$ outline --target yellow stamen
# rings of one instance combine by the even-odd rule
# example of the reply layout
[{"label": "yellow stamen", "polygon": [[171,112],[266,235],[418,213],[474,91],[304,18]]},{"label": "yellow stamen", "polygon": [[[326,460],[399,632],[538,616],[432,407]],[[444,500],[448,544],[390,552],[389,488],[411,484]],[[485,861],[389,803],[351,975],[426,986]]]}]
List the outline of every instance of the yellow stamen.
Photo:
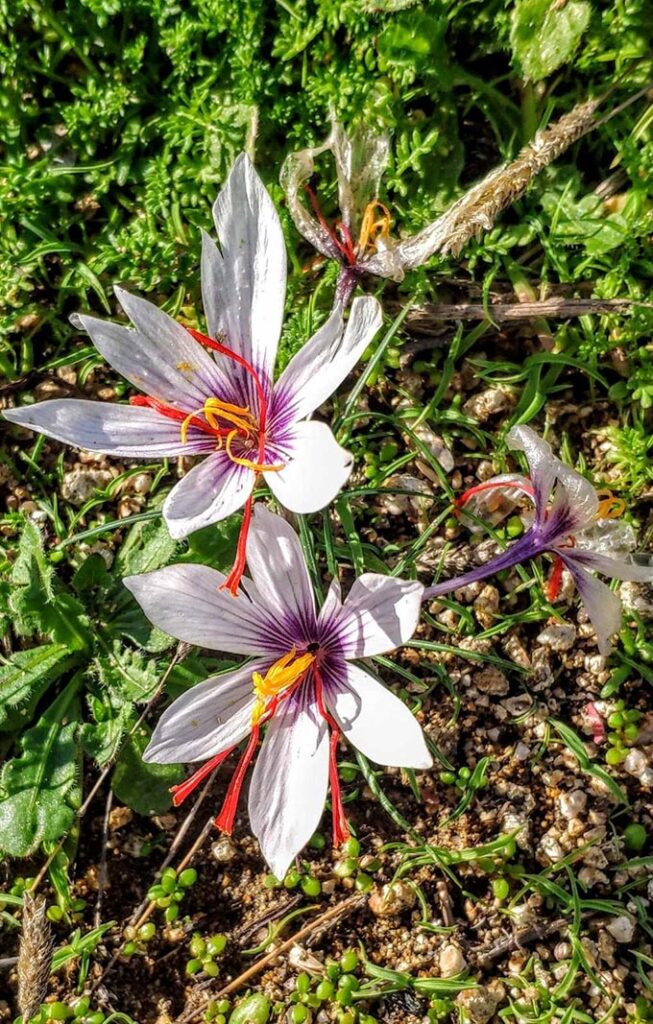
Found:
[{"label": "yellow stamen", "polygon": [[[376,243],[377,237],[386,237],[390,234],[391,217],[387,207],[379,201],[375,199],[366,206],[362,221],[358,244],[358,252],[362,254],[368,246]],[[377,208],[381,211],[382,215],[379,219],[375,219]]]},{"label": "yellow stamen", "polygon": [[596,515],[596,519],[615,519],[623,515],[627,507],[624,500],[616,496],[608,489],[597,492],[599,497],[604,495],[603,499],[599,502]]},{"label": "yellow stamen", "polygon": [[276,696],[299,680],[305,673],[313,662],[315,655],[308,653],[298,656],[295,647],[277,660],[268,670],[264,676],[257,672],[252,675],[254,691],[256,698],[251,718],[254,725],[259,722],[266,709],[268,699]]},{"label": "yellow stamen", "polygon": [[281,463],[277,464],[261,464],[245,458],[237,456],[233,453],[232,448],[233,439],[237,436],[238,430],[233,430],[227,435],[225,448],[228,456],[235,463],[246,467],[256,472],[277,472],[285,468],[285,464]]},{"label": "yellow stamen", "polygon": [[[219,419],[225,420],[236,428],[235,432],[240,431],[250,435],[256,428],[256,422],[249,408],[228,403],[216,398],[207,398],[203,406],[189,414],[181,424],[181,441],[186,444],[188,430],[193,418],[198,415],[203,414],[211,427],[217,431],[220,427]],[[219,438],[218,450],[222,447],[222,439]]]}]

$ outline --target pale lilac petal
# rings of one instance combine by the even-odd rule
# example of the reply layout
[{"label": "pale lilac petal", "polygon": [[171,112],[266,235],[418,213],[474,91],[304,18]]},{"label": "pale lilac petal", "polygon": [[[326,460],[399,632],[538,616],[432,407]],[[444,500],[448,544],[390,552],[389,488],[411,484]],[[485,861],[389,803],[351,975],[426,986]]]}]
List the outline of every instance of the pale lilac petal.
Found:
[{"label": "pale lilac petal", "polygon": [[249,814],[253,833],[258,838],[263,856],[277,878],[282,879],[295,856],[301,851],[319,825],[327,795],[329,747],[326,724],[318,715],[310,694],[303,685],[293,696],[281,703],[269,726],[255,765],[249,792]]},{"label": "pale lilac petal", "polygon": [[595,488],[589,481],[559,460],[556,460],[557,465],[556,469],[557,481],[554,494],[554,498],[549,514],[552,521],[563,520],[569,533],[576,532],[594,521],[597,514],[599,502]]},{"label": "pale lilac petal", "polygon": [[589,550],[572,549],[567,555],[568,559],[590,570],[597,571],[609,577],[621,580],[653,583],[653,565],[638,564],[629,558],[614,558]]},{"label": "pale lilac petal", "polygon": [[[368,572],[356,579],[341,609],[335,612],[333,629],[337,634],[343,655],[346,659],[367,657],[388,652],[405,643],[411,638],[418,624],[424,587],[419,583]],[[323,616],[328,613],[323,608]]]},{"label": "pale lilac petal", "polygon": [[193,468],[178,482],[168,495],[163,506],[163,514],[172,537],[179,540],[199,529],[224,519],[243,506],[252,491],[256,475],[253,470],[236,464],[222,451],[214,452]]},{"label": "pale lilac petal", "polygon": [[367,757],[379,764],[406,768],[427,769],[433,764],[421,727],[407,706],[375,678],[358,666],[350,664],[346,668],[346,679],[330,683],[326,689],[327,702],[346,739]]},{"label": "pale lilac petal", "polygon": [[165,417],[150,408],[73,399],[54,399],[14,409],[4,410],[3,415],[7,420],[30,428],[56,440],[82,449],[130,459],[153,459],[211,452],[215,447],[215,439],[191,427],[186,444],[181,441],[179,422]]},{"label": "pale lilac petal", "polygon": [[354,299],[344,333],[340,308],[334,311],[326,322],[317,332],[297,353],[286,368],[275,387],[275,394],[281,395],[295,418],[302,419],[321,406],[337,389],[354,367],[382,324],[382,314],[379,302],[371,296]]},{"label": "pale lilac petal", "polygon": [[317,421],[305,421],[295,425],[279,457],[285,463],[284,470],[266,473],[266,480],[276,498],[283,506],[296,513],[307,514],[321,510],[334,500],[349,478],[353,467],[353,456],[338,444],[331,429],[327,424]]},{"label": "pale lilac petal", "polygon": [[622,627],[622,607],[621,600],[605,583],[593,576],[580,565],[575,558],[563,553],[559,552],[574,579],[581,599],[594,628],[600,653],[607,655],[611,649],[610,639]]},{"label": "pale lilac petal", "polygon": [[166,633],[180,640],[202,647],[227,653],[278,658],[292,646],[283,630],[283,624],[276,621],[263,604],[253,584],[245,578],[242,583],[242,592],[236,597],[221,587],[226,578],[223,573],[199,564],[176,564],[151,572],[127,577],[122,581],[138,602],[149,621]]},{"label": "pale lilac petal", "polygon": [[282,517],[271,512],[263,504],[256,504],[254,510],[247,546],[247,561],[251,575],[260,596],[272,613],[278,616],[280,622],[289,617],[309,631],[315,620],[315,598],[302,548],[297,534]]},{"label": "pale lilac petal", "polygon": [[531,482],[535,492],[535,501],[537,517],[542,522],[550,498],[560,462],[553,454],[551,447],[548,443],[538,436],[536,432],[527,426],[520,425],[512,428],[506,436],[506,441],[511,449],[523,451],[529,464]]},{"label": "pale lilac petal", "polygon": [[[524,496],[533,501],[533,486],[524,475],[505,473],[491,478],[484,484],[478,485],[478,490],[467,499],[461,509],[461,520],[470,530],[477,531],[483,528],[478,519],[497,525],[509,516]],[[532,519],[532,512],[529,508],[528,514]]]},{"label": "pale lilac petal", "polygon": [[341,587],[339,581],[334,579],[331,582],[325,599],[320,611],[318,620],[321,626],[325,626],[335,621],[342,611],[342,596]]},{"label": "pale lilac petal", "polygon": [[[224,333],[225,343],[240,354],[271,382],[282,323],[286,285],[286,251],[280,222],[272,200],[248,157],[243,153],[236,161],[224,187],[214,205],[213,211],[220,249],[204,235],[202,255],[202,292],[209,333],[214,337]],[[245,374],[242,379],[254,401],[255,395],[251,379]]]},{"label": "pale lilac petal", "polygon": [[252,673],[256,671],[264,674],[270,666],[270,661],[252,661],[233,671],[211,677],[192,687],[175,700],[164,712],[156,725],[149,744],[143,755],[144,761],[158,763],[181,763],[206,760],[239,743],[251,730],[251,717],[255,699],[253,688]]},{"label": "pale lilac petal", "polygon": [[[200,410],[206,398],[219,395],[229,402],[236,394],[227,379],[208,354],[181,326],[146,301],[129,295],[120,289],[115,291],[132,312],[142,304],[149,309],[147,315],[138,317],[140,323],[147,323],[149,334],[125,326],[83,315],[76,316],[76,320],[90,336],[95,346],[108,363],[139,390],[186,412]],[[158,330],[161,316],[167,330]]]}]

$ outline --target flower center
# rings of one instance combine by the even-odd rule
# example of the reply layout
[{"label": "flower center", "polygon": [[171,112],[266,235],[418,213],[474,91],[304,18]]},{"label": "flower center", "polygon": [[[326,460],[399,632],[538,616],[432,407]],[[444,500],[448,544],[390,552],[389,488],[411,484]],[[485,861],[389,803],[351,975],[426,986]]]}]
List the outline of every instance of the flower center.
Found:
[{"label": "flower center", "polygon": [[[328,223],[321,209],[316,195],[309,185],[304,186],[318,221],[335,246],[343,263],[350,267],[355,267],[358,259],[369,249],[375,250],[378,238],[385,238],[389,236],[391,223],[391,216],[386,206],[376,199],[368,203],[363,214],[358,242],[355,243],[350,230],[342,221],[338,220],[333,226]],[[381,210],[381,216],[377,218],[377,210]]]},{"label": "flower center", "polygon": [[281,657],[269,668],[264,676],[257,672],[253,673],[252,678],[256,699],[252,714],[252,724],[257,725],[270,706],[268,702],[277,697],[302,680],[315,659],[315,653],[307,652],[298,656],[295,646]]}]

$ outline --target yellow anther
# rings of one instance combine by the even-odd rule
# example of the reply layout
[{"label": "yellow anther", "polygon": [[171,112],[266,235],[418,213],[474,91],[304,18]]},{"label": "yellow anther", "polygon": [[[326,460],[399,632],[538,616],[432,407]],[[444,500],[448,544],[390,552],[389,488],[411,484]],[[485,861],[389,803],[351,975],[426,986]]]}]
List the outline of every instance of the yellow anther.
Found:
[{"label": "yellow anther", "polygon": [[604,490],[597,492],[598,496],[605,495],[605,497],[599,502],[596,515],[596,519],[615,519],[623,515],[626,510],[627,506],[624,500],[615,496],[610,490]]},{"label": "yellow anther", "polygon": [[[387,207],[379,201],[375,199],[366,206],[362,221],[358,244],[358,252],[362,254],[368,245],[375,245],[377,237],[386,237],[390,234],[391,217]],[[375,219],[377,209],[381,211],[382,215],[379,219]]]},{"label": "yellow anther", "polygon": [[238,436],[238,430],[233,430],[227,435],[225,448],[228,456],[234,463],[247,467],[256,472],[277,472],[285,468],[285,464],[281,463],[277,464],[261,464],[246,458],[237,456],[233,453],[232,448],[233,439]]},{"label": "yellow anther", "polygon": [[[249,436],[256,428],[256,422],[249,408],[245,406],[240,406],[225,402],[217,398],[208,398],[200,408],[190,413],[183,421],[181,427],[181,441],[186,444],[189,426],[195,416],[203,414],[209,425],[215,430],[220,430],[220,418],[236,428],[234,433],[241,431]],[[222,448],[222,438],[219,437],[218,449]]]},{"label": "yellow anther", "polygon": [[257,725],[266,709],[268,699],[276,696],[301,679],[313,662],[315,655],[308,653],[297,656],[296,647],[292,649],[276,661],[268,670],[264,676],[257,672],[252,673],[253,686],[256,699],[252,712],[252,723]]}]

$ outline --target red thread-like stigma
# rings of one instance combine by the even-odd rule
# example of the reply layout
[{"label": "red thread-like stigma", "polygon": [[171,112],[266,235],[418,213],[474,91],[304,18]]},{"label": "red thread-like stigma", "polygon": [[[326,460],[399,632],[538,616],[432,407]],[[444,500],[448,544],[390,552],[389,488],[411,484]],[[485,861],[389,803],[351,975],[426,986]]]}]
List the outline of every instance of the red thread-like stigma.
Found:
[{"label": "red thread-like stigma", "polygon": [[334,847],[339,847],[349,836],[349,831],[345,815],[337,763],[337,751],[340,732],[338,724],[327,710],[324,702],[323,681],[315,663],[313,669],[315,684],[316,699],[319,712],[331,730],[329,741],[329,776],[331,792],[333,841]]}]

